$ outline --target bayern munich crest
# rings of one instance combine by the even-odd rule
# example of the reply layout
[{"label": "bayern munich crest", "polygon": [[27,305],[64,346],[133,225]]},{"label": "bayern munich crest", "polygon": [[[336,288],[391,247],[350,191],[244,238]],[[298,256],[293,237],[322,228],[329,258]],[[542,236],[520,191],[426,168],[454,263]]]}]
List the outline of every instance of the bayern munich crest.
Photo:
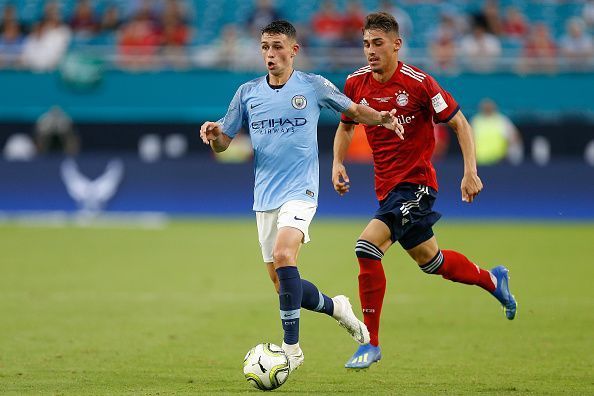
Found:
[{"label": "bayern munich crest", "polygon": [[409,94],[405,91],[398,91],[396,95],[396,101],[399,106],[403,107],[407,105],[408,103],[408,98]]},{"label": "bayern munich crest", "polygon": [[307,102],[306,98],[302,95],[297,95],[293,97],[291,101],[293,107],[299,110],[306,108]]}]

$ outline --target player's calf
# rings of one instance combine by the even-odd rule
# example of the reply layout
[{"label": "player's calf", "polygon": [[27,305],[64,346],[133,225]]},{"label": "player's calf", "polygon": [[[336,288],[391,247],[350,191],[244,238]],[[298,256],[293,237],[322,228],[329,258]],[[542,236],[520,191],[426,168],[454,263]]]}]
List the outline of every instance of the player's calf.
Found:
[{"label": "player's calf", "polygon": [[492,293],[495,289],[495,280],[490,272],[479,267],[463,255],[457,252],[449,250],[439,250],[432,260],[425,264],[419,266],[422,271],[428,274],[436,274],[440,275],[445,279],[465,284],[476,285]]}]

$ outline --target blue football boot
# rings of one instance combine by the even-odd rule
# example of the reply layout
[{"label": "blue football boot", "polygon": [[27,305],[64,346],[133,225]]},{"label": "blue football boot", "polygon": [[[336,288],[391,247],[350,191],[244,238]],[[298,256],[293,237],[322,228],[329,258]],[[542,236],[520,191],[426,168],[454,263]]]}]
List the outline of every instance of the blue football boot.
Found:
[{"label": "blue football boot", "polygon": [[360,346],[351,358],[350,357],[345,366],[345,368],[352,369],[365,369],[370,367],[373,363],[378,362],[381,358],[381,350],[379,346],[374,346],[370,344],[365,344]]},{"label": "blue football boot", "polygon": [[509,290],[509,270],[504,266],[498,266],[493,268],[490,272],[497,280],[497,286],[494,292],[492,292],[493,296],[501,303],[504,309],[507,319],[513,320],[516,314],[517,304],[516,300]]}]

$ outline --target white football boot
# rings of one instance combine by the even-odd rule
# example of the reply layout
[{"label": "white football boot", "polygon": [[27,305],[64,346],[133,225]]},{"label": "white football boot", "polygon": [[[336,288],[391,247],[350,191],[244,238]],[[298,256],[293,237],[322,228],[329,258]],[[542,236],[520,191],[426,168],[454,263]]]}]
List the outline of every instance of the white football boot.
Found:
[{"label": "white football boot", "polygon": [[288,358],[289,362],[289,373],[290,373],[299,368],[303,363],[304,359],[304,355],[298,343],[293,345],[286,344],[283,340],[282,348],[285,352]]},{"label": "white football boot", "polygon": [[366,344],[370,342],[370,336],[366,325],[357,318],[354,313],[348,297],[343,295],[339,295],[332,298],[334,305],[334,311],[332,316],[337,320],[339,325],[347,330],[348,333],[361,345]]}]

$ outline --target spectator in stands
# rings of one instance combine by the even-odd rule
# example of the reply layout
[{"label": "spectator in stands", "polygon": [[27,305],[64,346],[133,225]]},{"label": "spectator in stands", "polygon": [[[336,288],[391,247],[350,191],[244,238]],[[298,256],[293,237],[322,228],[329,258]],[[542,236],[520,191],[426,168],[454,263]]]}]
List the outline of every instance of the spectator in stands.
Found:
[{"label": "spectator in stands", "polygon": [[106,8],[101,18],[100,31],[103,35],[115,34],[121,26],[120,13],[118,7],[111,5]]},{"label": "spectator in stands", "polygon": [[350,0],[347,4],[347,8],[342,20],[343,26],[343,30],[350,30],[357,31],[360,35],[364,26],[365,18],[366,14],[359,0]]},{"label": "spectator in stands", "polygon": [[14,67],[18,65],[23,47],[24,38],[20,30],[19,24],[16,21],[10,20],[6,22],[0,35],[0,67]]},{"label": "spectator in stands", "polygon": [[179,17],[176,13],[165,13],[162,20],[162,27],[161,38],[163,47],[162,52],[166,64],[178,68],[185,68],[189,65],[189,61],[186,50],[186,46],[189,42],[191,35],[191,30]]},{"label": "spectator in stands", "polygon": [[529,36],[524,45],[523,56],[520,62],[520,72],[555,72],[557,69],[557,48],[550,35],[548,25],[542,23],[538,23],[532,26]]},{"label": "spectator in stands", "polygon": [[429,50],[435,67],[438,71],[453,73],[457,71],[456,42],[454,38],[454,33],[452,30],[444,29],[440,31],[438,36],[431,41]]},{"label": "spectator in stands", "polygon": [[312,28],[315,33],[315,37],[321,45],[333,45],[340,41],[343,31],[343,19],[341,14],[336,9],[334,1],[329,0],[325,0],[322,5],[319,11],[313,15],[312,22]]},{"label": "spectator in stands", "polygon": [[522,39],[527,36],[529,27],[524,16],[518,8],[511,6],[506,9],[506,15],[503,24],[503,34],[508,37],[513,38]]},{"label": "spectator in stands", "polygon": [[214,46],[215,51],[211,51],[210,56],[216,56],[216,65],[225,69],[240,70],[252,69],[260,65],[260,59],[253,55],[259,51],[259,42],[253,39],[251,35],[243,33],[236,24],[229,24],[224,27],[218,41]]},{"label": "spectator in stands", "polygon": [[475,138],[477,164],[482,165],[490,165],[495,164],[508,157],[512,163],[517,164],[521,162],[523,157],[523,151],[522,140],[519,132],[510,119],[498,111],[496,104],[490,99],[483,99],[480,104],[480,111],[470,120]]},{"label": "spectator in stands", "polygon": [[97,33],[99,28],[99,24],[95,16],[93,8],[90,0],[79,0],[74,9],[72,17],[70,21],[70,26],[73,31],[75,39],[83,40],[87,40]]},{"label": "spectator in stands", "polygon": [[412,37],[413,29],[413,24],[412,19],[406,11],[400,7],[389,0],[382,0],[380,4],[380,10],[388,13],[394,16],[399,25],[399,33],[402,38],[406,39]]},{"label": "spectator in stands", "polygon": [[338,47],[357,48],[360,54],[361,34],[364,24],[365,13],[362,8],[361,3],[357,0],[352,0],[348,3],[346,12],[343,16],[343,31],[340,39],[337,43]]},{"label": "spectator in stands", "polygon": [[275,20],[281,19],[280,13],[276,9],[273,5],[271,0],[258,0],[256,3],[254,8],[247,20],[247,27],[251,34],[259,39],[260,35],[260,30],[266,26],[270,23]]},{"label": "spectator in stands", "polygon": [[170,20],[176,20],[183,24],[187,24],[189,18],[190,10],[185,7],[177,0],[166,0],[165,4],[163,9],[158,12],[161,16],[161,20],[169,19]]},{"label": "spectator in stands", "polygon": [[455,41],[460,40],[464,35],[465,27],[461,21],[461,16],[450,10],[446,10],[440,13],[440,21],[436,28],[428,32],[427,39],[428,47],[432,41],[436,41],[446,37],[451,38]]},{"label": "spectator in stands", "polygon": [[119,37],[118,46],[118,50],[120,57],[120,63],[124,68],[139,69],[150,68],[154,66],[156,60],[155,56],[159,50],[160,38],[153,20],[150,8],[143,7],[133,19],[121,27]]},{"label": "spectator in stands", "polygon": [[45,153],[53,151],[57,149],[69,155],[74,155],[78,153],[80,144],[79,139],[74,129],[73,122],[71,118],[65,113],[63,109],[58,106],[54,106],[45,113],[40,116],[35,125],[35,136],[37,148],[39,153]]},{"label": "spectator in stands", "polygon": [[474,25],[481,25],[485,28],[487,32],[497,36],[502,33],[502,28],[503,24],[501,18],[499,8],[499,4],[497,0],[487,0],[484,4],[482,10],[478,13],[474,15]]},{"label": "spectator in stands", "polygon": [[483,72],[493,70],[497,59],[501,53],[501,45],[497,37],[487,32],[485,28],[480,24],[476,24],[472,29],[472,33],[464,37],[460,44],[460,52],[464,60],[473,71],[478,71]]},{"label": "spectator in stands", "polygon": [[592,37],[585,33],[585,23],[581,18],[575,17],[568,20],[566,28],[567,32],[560,42],[560,50],[562,54],[573,69],[578,68],[585,68],[589,65],[587,63],[594,53],[594,47]]},{"label": "spectator in stands", "polygon": [[[0,18],[0,34],[2,34],[8,25],[13,25],[16,23],[19,27],[19,31],[23,32],[23,27],[19,20],[16,6],[12,4],[7,4],[4,8],[2,12],[2,16]],[[13,29],[15,27],[10,27]]]},{"label": "spectator in stands", "polygon": [[69,27],[62,23],[61,13],[57,2],[50,2],[46,4],[43,21],[36,24],[29,35],[25,40],[22,55],[22,61],[25,66],[31,68],[32,70],[41,72],[54,70],[62,59],[66,52],[71,39],[71,32]]}]

